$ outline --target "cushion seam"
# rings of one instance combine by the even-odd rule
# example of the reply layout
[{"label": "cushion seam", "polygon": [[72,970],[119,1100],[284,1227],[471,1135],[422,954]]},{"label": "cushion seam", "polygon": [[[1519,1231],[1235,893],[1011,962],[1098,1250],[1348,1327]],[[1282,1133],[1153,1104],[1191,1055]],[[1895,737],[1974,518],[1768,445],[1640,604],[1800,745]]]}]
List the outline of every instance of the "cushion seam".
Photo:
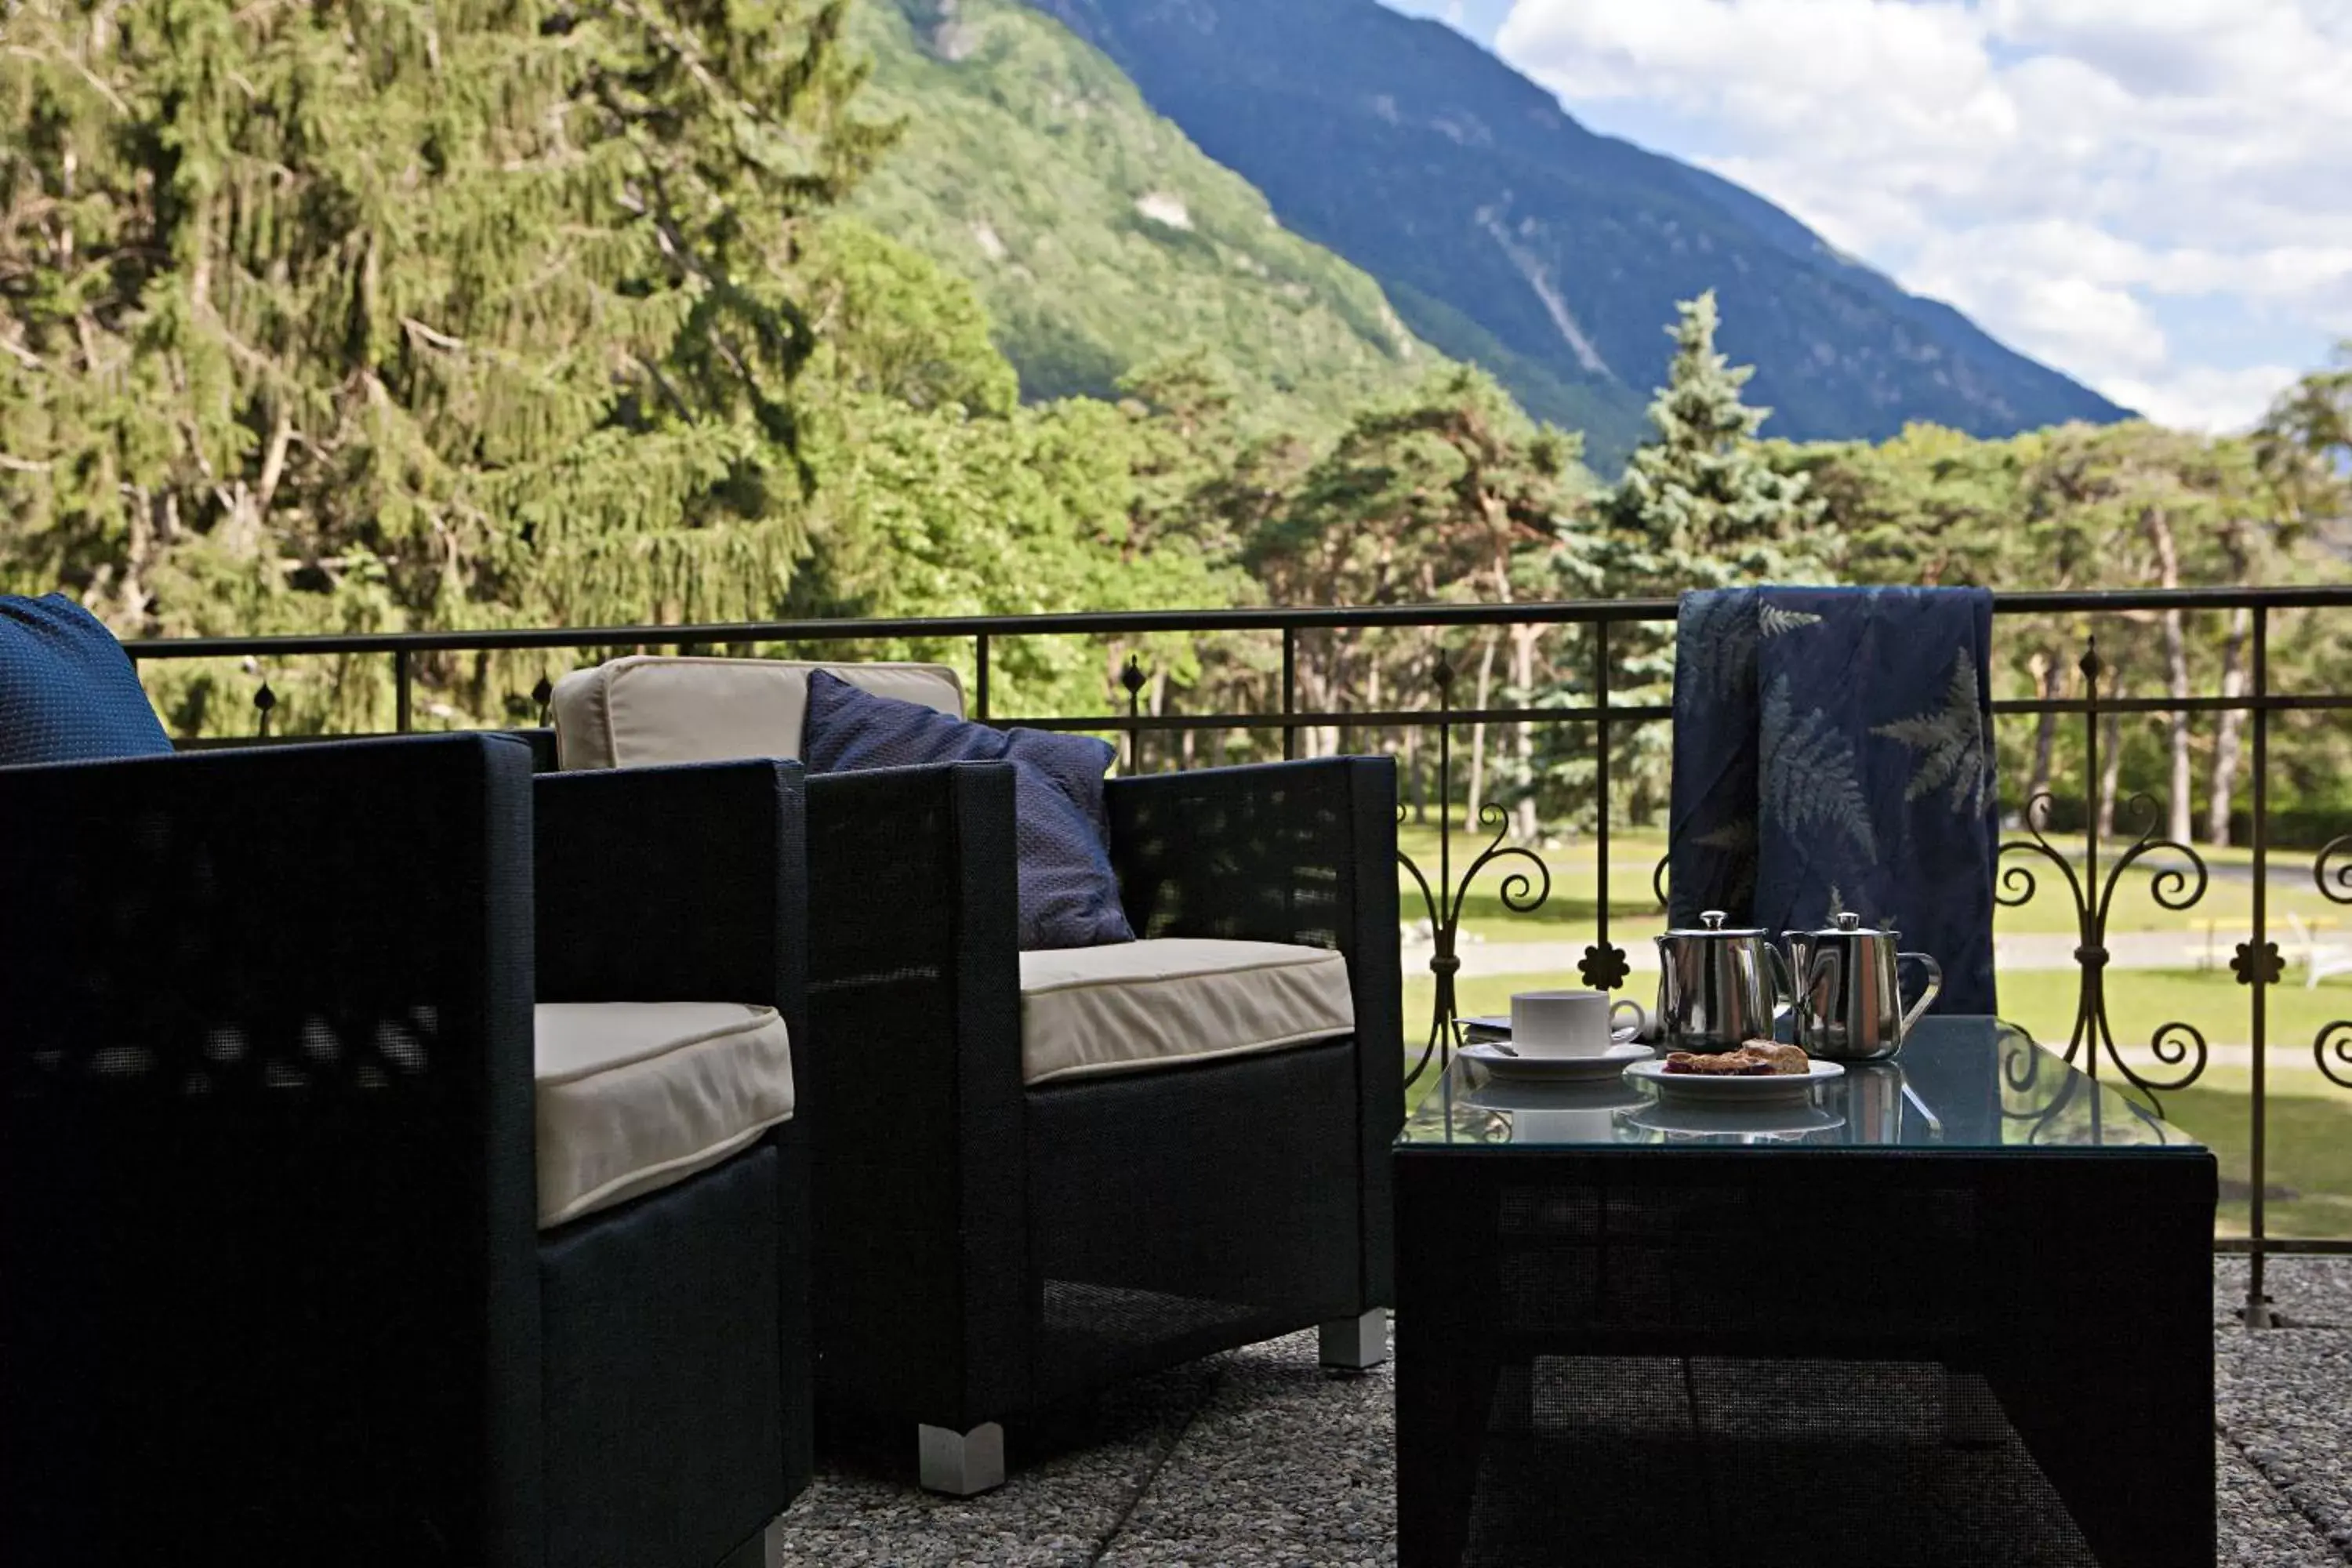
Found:
[{"label": "cushion seam", "polygon": [[624,766],[613,713],[613,690],[628,667],[622,662],[617,668],[609,665],[598,685],[598,711],[604,731],[609,766],[616,769]]},{"label": "cushion seam", "polygon": [[1343,1026],[1321,1026],[1277,1037],[1200,1051],[1098,1062],[1082,1062],[1057,1068],[1034,1079],[1024,1078],[1024,1087],[1072,1077],[1114,1075],[1264,1052],[1319,1040],[1342,1037],[1354,1034],[1353,1021]]},{"label": "cushion seam", "polygon": [[[1240,965],[1173,973],[1075,978],[1022,986],[1022,994],[1026,996],[1107,987],[1129,987],[1283,970],[1329,967],[1328,959],[1345,959],[1334,950],[1318,950],[1326,957],[1265,961]],[[1105,947],[1123,947],[1129,944],[1108,943]]]},{"label": "cushion seam", "polygon": [[[742,1023],[717,1026],[686,1037],[675,1037],[625,1057],[620,1055],[588,1066],[556,1073],[540,1074],[534,1059],[534,1083],[544,1085],[557,1085],[574,1082],[618,1068],[642,1065],[697,1046],[709,1044],[735,1037],[764,1033],[770,1024],[782,1021],[775,1008],[738,1004],[724,1005],[751,1006],[755,1016]],[[581,1005],[605,1006],[614,1004],[543,1004],[550,1006]],[[534,1016],[534,1041],[537,1022]]]}]

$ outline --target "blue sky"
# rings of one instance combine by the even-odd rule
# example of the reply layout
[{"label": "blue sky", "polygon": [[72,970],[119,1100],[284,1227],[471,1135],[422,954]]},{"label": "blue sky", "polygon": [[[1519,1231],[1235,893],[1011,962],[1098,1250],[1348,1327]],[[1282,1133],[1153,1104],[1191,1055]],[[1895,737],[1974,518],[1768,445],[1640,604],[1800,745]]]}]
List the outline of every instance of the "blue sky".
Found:
[{"label": "blue sky", "polygon": [[1383,0],[1396,10],[1446,20],[1554,91],[1585,124],[1705,165],[1778,202],[1834,243],[1920,292],[1952,301],[2000,338],[2153,416],[2191,427],[2229,430],[2252,423],[2274,392],[2352,333],[2352,0]]}]

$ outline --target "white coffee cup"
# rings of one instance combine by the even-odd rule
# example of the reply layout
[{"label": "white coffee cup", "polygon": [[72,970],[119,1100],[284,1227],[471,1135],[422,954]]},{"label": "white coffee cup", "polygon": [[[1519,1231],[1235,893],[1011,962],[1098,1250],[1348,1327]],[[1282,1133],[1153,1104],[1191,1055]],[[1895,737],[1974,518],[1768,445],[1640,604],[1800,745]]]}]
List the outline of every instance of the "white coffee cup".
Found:
[{"label": "white coffee cup", "polygon": [[[1608,993],[1588,990],[1519,993],[1511,996],[1512,1046],[1523,1057],[1588,1058],[1601,1056],[1615,1046],[1631,1042],[1648,1027],[1648,1016],[1639,1003],[1628,997],[1612,1000]],[[1620,1010],[1631,1010],[1631,1021],[1621,1025],[1615,1020]]]}]

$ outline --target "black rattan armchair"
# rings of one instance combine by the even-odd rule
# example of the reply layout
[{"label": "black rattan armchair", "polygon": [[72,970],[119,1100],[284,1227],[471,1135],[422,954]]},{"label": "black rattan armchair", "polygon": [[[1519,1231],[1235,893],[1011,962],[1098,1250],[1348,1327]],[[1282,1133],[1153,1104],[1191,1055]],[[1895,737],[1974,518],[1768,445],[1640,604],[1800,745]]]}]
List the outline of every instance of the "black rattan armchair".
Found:
[{"label": "black rattan armchair", "polygon": [[813,1042],[803,1078],[814,1159],[820,1405],[919,1427],[922,1480],[939,1489],[974,1491],[1003,1479],[1002,1421],[1128,1375],[1319,1323],[1328,1363],[1363,1367],[1381,1358],[1391,1285],[1388,1148],[1402,1120],[1394,764],[1384,759],[1339,759],[1111,780],[1112,847],[1130,921],[1140,936],[1241,939],[1334,949],[1346,956],[1355,1033],[1279,1050],[1145,1072],[1024,1086],[1012,772],[1000,763],[814,776],[809,780]]},{"label": "black rattan armchair", "polygon": [[[731,997],[776,1006],[803,1040],[802,790],[794,764],[754,763],[532,782],[527,749],[509,740],[452,736],[3,770],[0,777],[0,1556],[12,1563],[235,1562],[695,1568],[757,1558],[763,1530],[808,1477],[804,1152],[795,1121],[695,1175],[550,1229],[535,1225],[533,1001]],[[721,935],[672,940],[688,910],[720,921]]]}]

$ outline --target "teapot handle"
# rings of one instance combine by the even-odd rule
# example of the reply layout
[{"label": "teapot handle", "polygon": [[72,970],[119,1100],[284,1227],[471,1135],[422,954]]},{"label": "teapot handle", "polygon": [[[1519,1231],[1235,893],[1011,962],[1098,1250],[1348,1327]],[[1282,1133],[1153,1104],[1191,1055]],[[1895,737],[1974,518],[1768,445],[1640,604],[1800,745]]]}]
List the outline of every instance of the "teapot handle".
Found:
[{"label": "teapot handle", "polygon": [[1934,957],[1925,952],[1908,952],[1897,953],[1897,962],[1906,959],[1916,960],[1928,970],[1928,984],[1917,1000],[1903,1016],[1897,1037],[1908,1037],[1914,1024],[1940,992],[1943,981],[1940,964]]}]

